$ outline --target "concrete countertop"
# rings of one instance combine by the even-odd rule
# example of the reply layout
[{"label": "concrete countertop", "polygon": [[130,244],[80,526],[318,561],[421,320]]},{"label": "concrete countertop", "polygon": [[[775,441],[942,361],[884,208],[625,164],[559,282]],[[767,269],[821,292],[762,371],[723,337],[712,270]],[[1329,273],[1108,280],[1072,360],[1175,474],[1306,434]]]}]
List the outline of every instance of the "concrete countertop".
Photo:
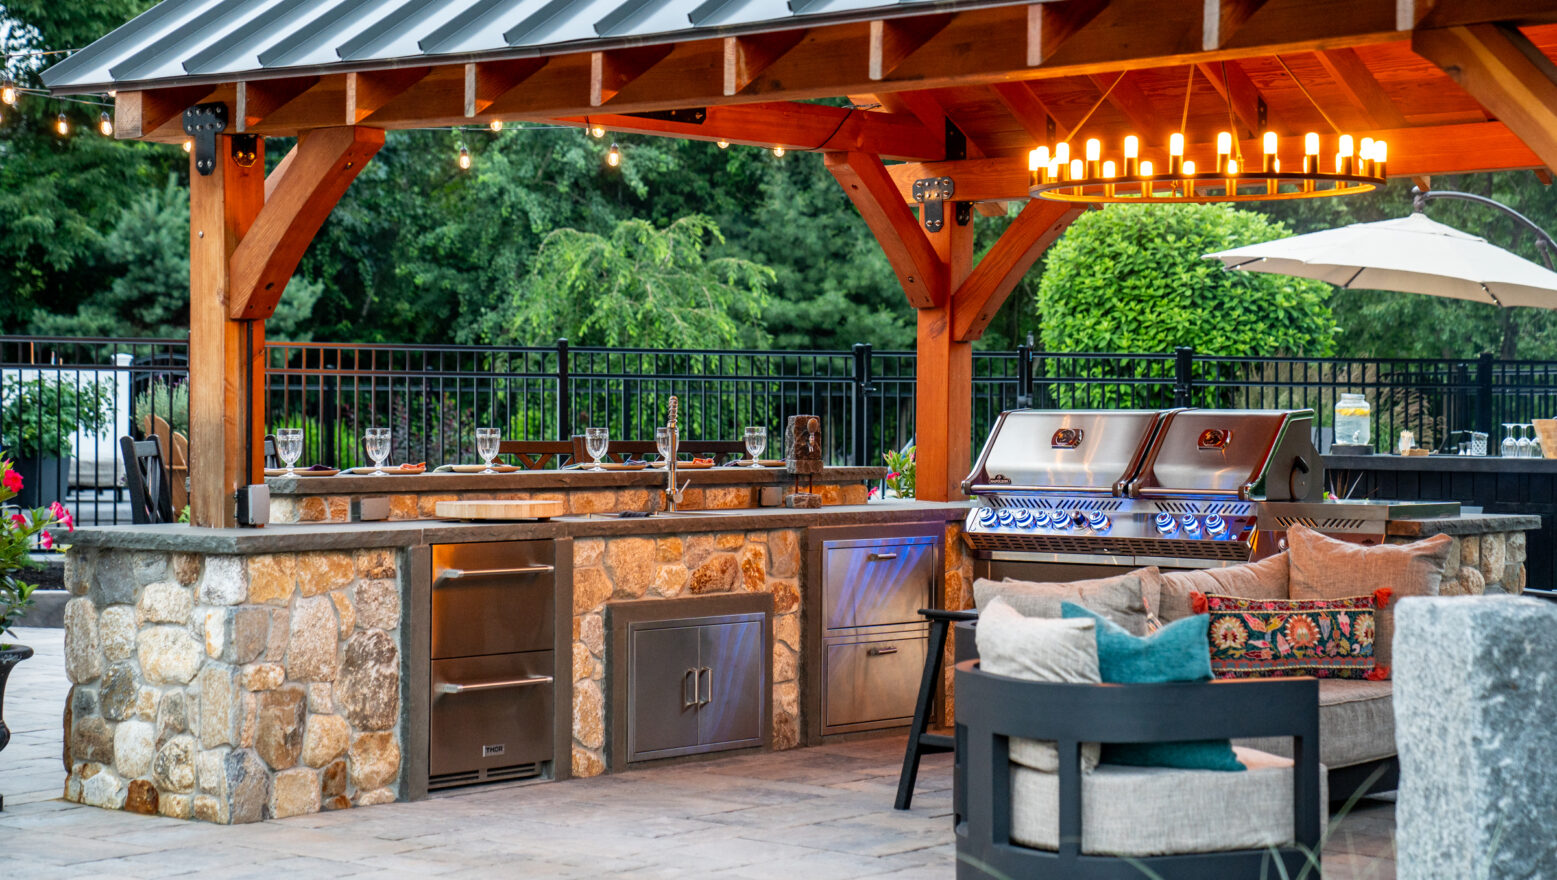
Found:
[{"label": "concrete countertop", "polygon": [[[487,475],[478,474],[430,473],[412,476],[340,475],[325,477],[267,477],[265,481],[273,496],[389,494],[450,491],[536,491],[556,489],[615,489],[627,487],[660,487],[666,484],[664,469],[647,468],[639,471],[539,470]],[[797,477],[780,468],[715,467],[704,469],[677,469],[678,482],[692,481],[693,486],[772,484],[790,485]],[[888,471],[881,467],[828,467],[814,477],[815,482],[828,484],[861,483],[883,479]]]},{"label": "concrete countertop", "polygon": [[688,511],[686,515],[625,518],[608,515],[568,515],[541,522],[464,522],[449,520],[418,520],[391,522],[274,525],[263,528],[208,529],[172,524],[78,528],[69,538],[74,546],[217,554],[250,554],[379,547],[401,547],[441,543],[702,532],[731,532],[880,523],[919,522],[932,519],[961,520],[970,505],[966,502],[885,501],[862,505],[839,505],[810,510],[764,508],[721,511]]},{"label": "concrete countertop", "polygon": [[1419,537],[1428,537],[1440,534],[1456,535],[1481,534],[1516,531],[1535,531],[1541,527],[1541,517],[1532,515],[1479,513],[1471,513],[1454,517],[1396,520],[1388,521],[1387,533],[1391,535]]},{"label": "concrete countertop", "polygon": [[1508,473],[1529,474],[1536,473],[1557,474],[1557,459],[1504,458],[1496,456],[1469,456],[1451,455],[1405,456],[1394,454],[1354,455],[1327,455],[1323,456],[1326,468],[1332,470],[1440,471],[1474,473]]}]

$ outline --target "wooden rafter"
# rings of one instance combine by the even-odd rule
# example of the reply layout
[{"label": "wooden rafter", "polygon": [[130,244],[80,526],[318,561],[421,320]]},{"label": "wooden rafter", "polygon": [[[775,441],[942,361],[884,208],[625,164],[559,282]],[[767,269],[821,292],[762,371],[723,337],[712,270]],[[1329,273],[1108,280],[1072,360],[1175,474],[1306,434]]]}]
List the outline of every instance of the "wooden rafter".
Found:
[{"label": "wooden rafter", "polygon": [[119,92],[115,98],[115,137],[121,139],[136,139],[145,137],[166,124],[177,120],[186,108],[205,99],[213,90],[208,86],[185,86],[144,92]]},{"label": "wooden rafter", "polygon": [[1072,36],[1093,21],[1108,4],[1106,0],[1071,0],[1063,3],[1044,2],[1031,4],[1027,8],[1027,39],[1026,62],[1029,67],[1038,67],[1053,59],[1062,44]]},{"label": "wooden rafter", "polygon": [[244,132],[257,125],[283,107],[305,94],[319,82],[319,76],[253,81],[241,81],[237,84],[236,101],[233,115],[237,131]]},{"label": "wooden rafter", "polygon": [[791,150],[820,151],[858,151],[895,158],[944,157],[944,130],[929,128],[909,114],[852,111],[844,108],[786,102],[710,107],[702,123],[652,117],[605,114],[559,118],[560,123],[578,125],[599,124],[613,131],[665,135],[705,141],[725,140],[732,143],[764,147],[779,145]]},{"label": "wooden rafter", "polygon": [[1048,122],[1053,120],[1055,128],[1054,136],[1062,140],[1068,137],[1068,128],[1060,122],[1026,82],[1010,82],[1006,83],[994,83],[988,86],[997,99],[1022,126],[1035,143],[1043,144],[1049,141]]},{"label": "wooden rafter", "polygon": [[898,19],[878,20],[870,22],[868,73],[871,80],[880,80],[893,72],[907,59],[922,48],[947,27],[955,17],[951,14],[942,14]]},{"label": "wooden rafter", "polygon": [[1086,210],[1086,206],[1032,198],[1025,204],[1021,212],[974,268],[953,295],[953,336],[958,341],[969,342],[980,338],[1012,290],[1046,249]]},{"label": "wooden rafter", "polygon": [[473,117],[489,108],[500,98],[519,86],[547,64],[549,59],[543,57],[464,64],[464,116]]},{"label": "wooden rafter", "polygon": [[1230,44],[1235,33],[1265,4],[1266,0],[1204,0],[1204,9],[1202,29],[1202,48],[1206,51],[1214,51]]},{"label": "wooden rafter", "polygon": [[344,124],[351,125],[362,123],[426,77],[432,71],[431,67],[416,67],[378,71],[346,74]]},{"label": "wooden rafter", "polygon": [[[1224,101],[1230,101],[1235,118],[1244,126],[1246,136],[1260,135],[1265,131],[1274,131],[1280,134],[1289,134],[1293,131],[1278,115],[1267,106],[1263,106],[1263,98],[1254,82],[1235,60],[1218,63],[1202,63],[1197,65],[1197,69]],[[1264,118],[1262,123],[1261,116],[1262,108]]]},{"label": "wooden rafter", "polygon": [[723,42],[723,96],[737,96],[753,81],[773,64],[797,46],[806,35],[804,29],[738,37],[726,37]]},{"label": "wooden rafter", "polygon": [[[1496,25],[1475,26],[1415,31],[1411,45],[1417,53],[1433,61],[1540,157],[1540,165],[1557,168],[1557,67],[1515,27]],[[1397,151],[1392,140],[1391,163]],[[1462,151],[1470,150],[1465,144],[1458,145]]]},{"label": "wooden rafter", "polygon": [[1128,71],[1109,75],[1094,74],[1090,78],[1101,94],[1107,92],[1107,102],[1126,116],[1139,134],[1146,139],[1165,139],[1170,132],[1177,130],[1177,121],[1169,122],[1159,112],[1160,105],[1153,102],[1141,89]]},{"label": "wooden rafter", "polygon": [[[947,122],[962,128],[961,124],[948,115],[943,104],[936,95],[928,91],[886,93],[880,96],[864,96],[868,99],[860,103],[880,102],[887,112],[905,113],[914,116],[930,131],[944,131]],[[987,217],[1005,216],[1006,210],[1004,204],[980,203],[975,205],[975,210]],[[990,154],[972,137],[967,138],[967,152],[969,158],[981,158]]]},{"label": "wooden rafter", "polygon": [[1351,103],[1363,113],[1373,127],[1384,128],[1406,128],[1406,120],[1353,48],[1319,50],[1315,55],[1320,64]]},{"label": "wooden rafter", "polygon": [[590,105],[597,108],[612,100],[630,83],[642,76],[669,55],[675,47],[672,43],[591,53]]},{"label": "wooden rafter", "polygon": [[824,158],[826,166],[842,186],[881,245],[911,304],[918,308],[931,308],[943,304],[947,298],[946,270],[936,255],[929,239],[878,157],[860,152],[828,152]]},{"label": "wooden rafter", "polygon": [[232,256],[228,308],[231,319],[251,320],[269,318],[307,246],[355,177],[384,143],[383,130],[365,127],[337,127],[309,131],[300,138],[292,153],[274,171],[276,183],[265,182],[266,200],[248,233],[243,236]]}]

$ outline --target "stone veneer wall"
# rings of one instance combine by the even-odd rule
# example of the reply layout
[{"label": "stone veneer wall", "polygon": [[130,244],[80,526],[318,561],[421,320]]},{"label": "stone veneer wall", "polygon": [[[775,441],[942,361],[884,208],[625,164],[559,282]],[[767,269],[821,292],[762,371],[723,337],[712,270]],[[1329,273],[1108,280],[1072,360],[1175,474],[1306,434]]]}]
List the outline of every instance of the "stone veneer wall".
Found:
[{"label": "stone veneer wall", "polygon": [[[1439,595],[1521,594],[1526,586],[1526,534],[1522,531],[1455,536],[1444,577],[1439,590]],[[1386,543],[1403,544],[1419,540],[1414,536],[1390,536]]]},{"label": "stone veneer wall", "polygon": [[[646,510],[661,490],[644,487],[629,487],[618,489],[580,489],[542,491],[476,492],[429,492],[388,494],[391,520],[434,519],[436,502],[458,500],[552,500],[564,502],[567,514],[605,513],[626,510]],[[271,519],[272,523],[325,522],[350,522],[351,495],[337,495],[276,495],[271,500]],[[681,506],[685,510],[716,509],[751,509],[759,507],[757,500],[760,486],[695,486],[686,488]],[[819,484],[814,487],[824,505],[863,504],[868,501],[868,488],[864,483],[842,484]],[[787,495],[793,486],[785,486]]]},{"label": "stone veneer wall", "polygon": [[398,550],[366,550],[243,557],[77,548],[66,556],[66,583],[73,596],[65,610],[67,675],[72,683],[65,716],[66,799],[95,806],[220,823],[238,823],[392,801],[401,794],[400,679],[402,568]]}]

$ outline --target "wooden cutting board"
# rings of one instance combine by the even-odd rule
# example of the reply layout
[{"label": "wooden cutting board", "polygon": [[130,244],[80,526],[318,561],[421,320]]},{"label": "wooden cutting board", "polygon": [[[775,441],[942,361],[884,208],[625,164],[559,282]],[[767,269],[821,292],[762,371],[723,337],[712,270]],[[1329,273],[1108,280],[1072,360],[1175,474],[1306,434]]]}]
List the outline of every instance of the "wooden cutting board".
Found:
[{"label": "wooden cutting board", "polygon": [[511,520],[544,519],[564,514],[565,510],[563,502],[552,500],[469,500],[465,501],[438,501],[435,506],[436,516],[468,520]]}]

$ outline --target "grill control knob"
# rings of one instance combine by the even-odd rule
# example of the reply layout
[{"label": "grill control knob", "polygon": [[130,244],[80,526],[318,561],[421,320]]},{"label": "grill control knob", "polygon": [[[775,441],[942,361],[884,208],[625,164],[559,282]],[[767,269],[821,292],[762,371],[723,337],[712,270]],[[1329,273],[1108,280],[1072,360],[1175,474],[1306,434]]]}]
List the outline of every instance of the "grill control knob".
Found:
[{"label": "grill control knob", "polygon": [[1039,510],[1034,514],[1035,526],[1041,528],[1050,528],[1053,524],[1052,518],[1049,511],[1043,510]]},{"label": "grill control knob", "polygon": [[1213,514],[1205,518],[1204,525],[1207,533],[1213,537],[1219,538],[1226,534],[1227,530],[1225,521],[1218,515]]},{"label": "grill control knob", "polygon": [[991,508],[984,508],[978,511],[977,518],[978,525],[982,527],[992,527],[996,524],[997,518],[997,514],[995,510]]},{"label": "grill control knob", "polygon": [[1083,512],[1077,511],[1071,515],[1071,522],[1074,527],[1079,528],[1084,528],[1087,524],[1087,517]]},{"label": "grill control knob", "polygon": [[1185,514],[1180,517],[1180,523],[1183,529],[1187,534],[1196,535],[1201,532],[1201,526],[1199,521],[1191,514]]},{"label": "grill control knob", "polygon": [[1177,530],[1177,526],[1172,516],[1167,513],[1158,513],[1153,520],[1157,531],[1165,536]]},{"label": "grill control knob", "polygon": [[1008,510],[1000,510],[997,514],[997,520],[1000,526],[1005,527],[1009,527],[1013,525],[1015,519],[1013,513]]},{"label": "grill control knob", "polygon": [[1028,530],[1032,529],[1036,525],[1036,521],[1034,517],[1030,512],[1023,510],[1016,513],[1014,519],[1015,526],[1021,529]]},{"label": "grill control knob", "polygon": [[1087,522],[1091,529],[1097,532],[1102,532],[1108,530],[1111,525],[1110,518],[1105,514],[1101,512],[1091,512],[1086,515]]}]

